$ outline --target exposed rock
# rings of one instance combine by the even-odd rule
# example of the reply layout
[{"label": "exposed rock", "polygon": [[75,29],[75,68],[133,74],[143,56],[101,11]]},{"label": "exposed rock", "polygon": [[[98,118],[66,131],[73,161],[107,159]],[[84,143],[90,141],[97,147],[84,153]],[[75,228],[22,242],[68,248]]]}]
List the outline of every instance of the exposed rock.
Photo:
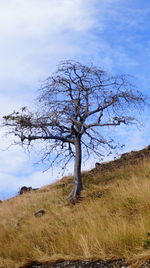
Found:
[{"label": "exposed rock", "polygon": [[19,193],[20,195],[30,191],[32,190],[32,187],[28,187],[24,186],[20,188],[22,189],[19,190]]},{"label": "exposed rock", "polygon": [[21,190],[20,188],[19,193],[20,195],[25,193],[28,192],[37,190],[40,188],[35,188],[23,186],[22,188],[21,186]]},{"label": "exposed rock", "polygon": [[36,211],[34,214],[35,217],[41,217],[42,216],[47,212],[43,209]]},{"label": "exposed rock", "polygon": [[124,259],[120,259],[122,260],[118,260],[102,261],[104,260],[96,261],[59,261],[51,263],[49,262],[42,263],[38,262],[32,262],[18,268],[120,268],[124,267],[129,268],[129,267]]},{"label": "exposed rock", "polygon": [[86,261],[82,261],[76,260],[78,261],[67,261],[61,260],[63,261],[49,262],[38,262],[36,261],[30,262],[24,265],[19,267],[20,268],[130,268],[134,267],[141,268],[150,268],[150,260],[143,261],[141,264],[135,263],[130,263],[125,259],[120,259],[116,260],[104,260]]},{"label": "exposed rock", "polygon": [[97,168],[100,164],[101,163],[97,162],[95,164],[95,168]]}]

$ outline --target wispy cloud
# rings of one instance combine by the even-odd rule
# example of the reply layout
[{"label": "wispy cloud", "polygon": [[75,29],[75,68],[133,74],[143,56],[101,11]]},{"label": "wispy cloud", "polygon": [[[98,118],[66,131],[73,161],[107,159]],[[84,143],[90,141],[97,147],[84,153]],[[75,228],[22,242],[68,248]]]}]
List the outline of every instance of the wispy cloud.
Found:
[{"label": "wispy cloud", "polygon": [[28,1],[7,0],[0,3],[0,39],[1,43],[0,58],[2,63],[0,70],[1,78],[22,83],[37,82],[37,79],[42,79],[46,68],[53,68],[55,58],[55,64],[63,57],[69,57],[75,53],[79,48],[71,42],[71,37],[74,34],[82,35],[82,33],[92,28],[96,20],[91,15],[90,9],[88,9],[88,5],[84,4],[86,1],[78,0],[71,1],[65,0],[36,1],[34,0]]}]

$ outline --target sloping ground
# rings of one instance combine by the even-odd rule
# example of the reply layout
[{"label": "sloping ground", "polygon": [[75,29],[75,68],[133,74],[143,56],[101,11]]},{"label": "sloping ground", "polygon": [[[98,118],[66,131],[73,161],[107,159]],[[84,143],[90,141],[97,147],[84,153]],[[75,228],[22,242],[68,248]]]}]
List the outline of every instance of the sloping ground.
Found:
[{"label": "sloping ground", "polygon": [[96,168],[91,171],[92,172],[96,172],[94,173],[101,172],[110,172],[122,167],[131,165],[135,165],[139,163],[140,160],[146,160],[150,159],[150,145],[139,151],[130,151],[132,152],[122,154],[120,158],[113,161],[107,162],[109,163],[105,163],[99,164],[101,163],[96,163]]},{"label": "sloping ground", "polygon": [[[150,258],[150,154],[150,148],[148,147],[138,152],[133,152],[123,156],[119,159],[105,164],[99,165],[91,171],[83,173],[84,188],[82,201],[75,205],[69,205],[65,199],[72,186],[72,177],[66,177],[54,184],[42,188],[35,192],[30,192],[3,202],[0,205],[0,267],[18,268],[26,263],[30,263],[29,267],[37,266],[42,264],[46,266],[50,262],[54,262],[58,260],[64,260],[68,262],[68,266],[63,266],[64,263],[55,263],[51,266],[46,267],[88,267],[113,267],[108,265],[113,264],[109,261],[100,263],[104,266],[97,266],[96,262],[86,262],[92,260],[128,259],[128,263],[134,263],[136,268]],[[35,217],[34,213],[41,208],[47,212],[41,217]],[[69,262],[74,260],[83,261],[77,263]],[[121,261],[118,265],[124,265]]]}]

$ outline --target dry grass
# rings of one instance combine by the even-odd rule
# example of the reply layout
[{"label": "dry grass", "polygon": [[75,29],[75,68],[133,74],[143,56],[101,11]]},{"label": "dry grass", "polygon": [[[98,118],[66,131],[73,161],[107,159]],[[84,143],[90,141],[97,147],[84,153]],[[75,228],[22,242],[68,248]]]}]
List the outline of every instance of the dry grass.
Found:
[{"label": "dry grass", "polygon": [[[14,268],[29,260],[40,260],[73,259],[98,259],[121,258],[123,257],[135,260],[144,260],[150,257],[150,240],[149,236],[150,230],[150,161],[142,161],[136,166],[123,167],[113,172],[109,172],[103,175],[99,174],[92,175],[92,173],[84,172],[83,176],[84,178],[85,189],[83,192],[83,200],[74,206],[68,205],[66,201],[66,196],[71,187],[70,182],[71,178],[65,178],[60,182],[55,185],[46,187],[36,192],[28,193],[10,200],[3,202],[0,206],[0,267],[6,267],[3,265]],[[42,217],[38,218],[34,217],[34,212],[42,208],[48,212]]]}]

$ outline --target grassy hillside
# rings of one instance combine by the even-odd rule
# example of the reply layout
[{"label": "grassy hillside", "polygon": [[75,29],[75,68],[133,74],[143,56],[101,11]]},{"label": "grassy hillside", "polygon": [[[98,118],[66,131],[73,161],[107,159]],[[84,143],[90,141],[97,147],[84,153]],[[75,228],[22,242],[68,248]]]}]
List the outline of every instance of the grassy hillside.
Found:
[{"label": "grassy hillside", "polygon": [[[37,260],[42,261],[64,259],[99,259],[122,258],[128,258],[132,260],[145,260],[150,258],[150,162],[149,158],[150,152],[149,148],[139,152],[121,156],[121,159],[106,164],[100,165],[92,171],[83,173],[84,187],[81,201],[75,205],[69,205],[65,199],[72,186],[72,177],[66,177],[57,183],[40,189],[40,190],[27,193],[5,201],[0,204],[0,267],[5,267],[14,268],[30,260]],[[46,210],[46,214],[41,217],[35,217],[34,213],[40,209]]]}]

